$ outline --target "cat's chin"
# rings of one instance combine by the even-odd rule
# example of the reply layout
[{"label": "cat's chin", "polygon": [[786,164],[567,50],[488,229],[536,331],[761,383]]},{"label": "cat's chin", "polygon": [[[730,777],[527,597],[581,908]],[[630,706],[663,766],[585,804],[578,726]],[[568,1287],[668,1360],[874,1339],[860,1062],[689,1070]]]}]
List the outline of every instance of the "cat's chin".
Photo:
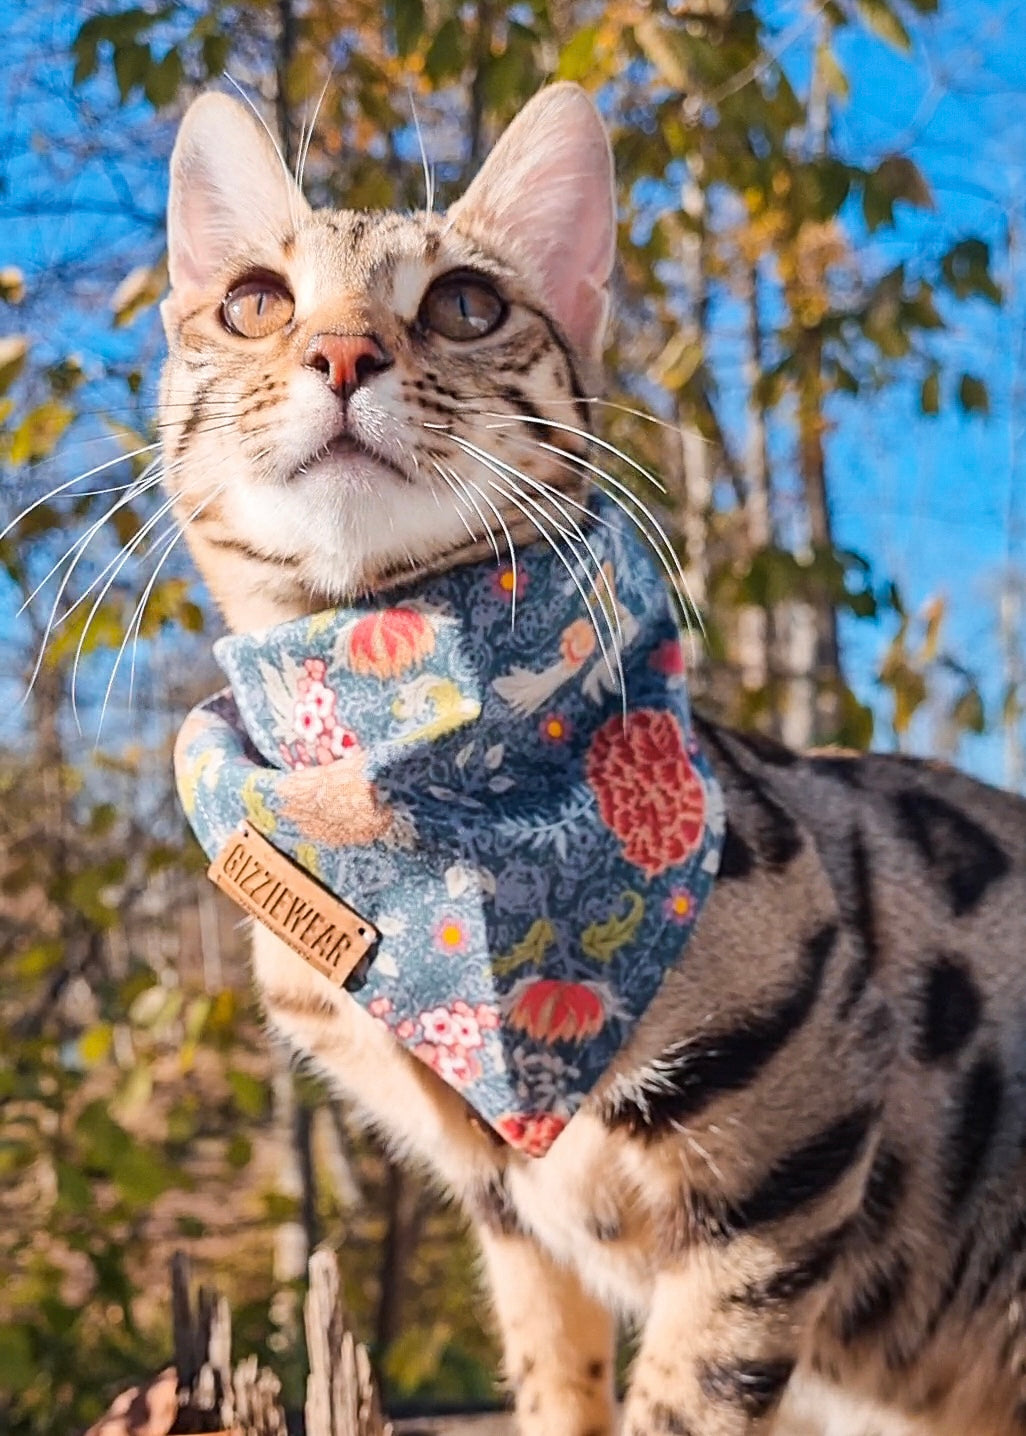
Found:
[{"label": "cat's chin", "polygon": [[396,482],[406,486],[410,481],[407,475],[387,457],[376,452],[362,441],[349,434],[344,434],[333,439],[297,468],[289,479],[290,485],[306,481],[339,483],[374,489],[384,481]]}]

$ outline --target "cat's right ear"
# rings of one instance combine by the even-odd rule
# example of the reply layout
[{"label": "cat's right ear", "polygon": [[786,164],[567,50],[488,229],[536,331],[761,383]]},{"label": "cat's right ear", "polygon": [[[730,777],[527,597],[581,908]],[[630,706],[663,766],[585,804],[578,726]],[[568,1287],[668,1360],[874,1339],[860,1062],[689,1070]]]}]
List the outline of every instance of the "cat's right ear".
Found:
[{"label": "cat's right ear", "polygon": [[172,312],[200,297],[233,253],[244,252],[262,237],[280,243],[310,211],[270,136],[256,116],[228,96],[212,93],[199,97],[186,112],[172,154],[168,214],[168,266],[172,294],[168,302]]}]

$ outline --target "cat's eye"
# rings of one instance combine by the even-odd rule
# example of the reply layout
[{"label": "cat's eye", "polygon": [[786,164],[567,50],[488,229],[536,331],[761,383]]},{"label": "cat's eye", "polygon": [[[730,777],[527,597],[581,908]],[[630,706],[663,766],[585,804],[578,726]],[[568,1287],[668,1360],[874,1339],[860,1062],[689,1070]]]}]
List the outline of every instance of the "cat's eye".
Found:
[{"label": "cat's eye", "polygon": [[490,283],[477,274],[457,272],[445,276],[434,283],[428,291],[421,305],[419,319],[423,327],[453,341],[469,341],[483,338],[496,330],[507,317],[508,306]]},{"label": "cat's eye", "polygon": [[258,274],[250,276],[233,286],[224,299],[221,308],[222,321],[229,331],[241,337],[254,339],[268,336],[283,328],[290,320],[294,312],[294,299],[282,281],[273,276]]}]

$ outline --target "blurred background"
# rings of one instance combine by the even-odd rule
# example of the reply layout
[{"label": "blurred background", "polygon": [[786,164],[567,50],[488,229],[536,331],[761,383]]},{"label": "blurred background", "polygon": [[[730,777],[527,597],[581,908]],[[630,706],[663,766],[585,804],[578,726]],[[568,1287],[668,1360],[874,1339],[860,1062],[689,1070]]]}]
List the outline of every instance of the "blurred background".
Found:
[{"label": "blurred background", "polygon": [[235,81],[270,120],[315,204],[417,208],[425,202],[415,116],[443,203],[459,191],[524,98],[554,76],[585,84],[611,125],[620,189],[622,258],[601,433],[664,479],[670,524],[704,620],[692,684],[719,715],[796,743],[827,742],[938,754],[1011,788],[1024,788],[1026,529],[1023,441],[1026,406],[1026,4],[1010,0],[682,0],[670,5],[582,0],[252,0],[127,4],[0,1],[0,955],[0,1426],[12,1436],[66,1436],[99,1415],[119,1385],[159,1366],[169,1353],[167,1259],[178,1246],[233,1299],[238,1348],[267,1358],[301,1401],[300,1279],[315,1241],[341,1246],[350,1305],[394,1402],[486,1401],[493,1392],[494,1354],[474,1293],[474,1255],[457,1214],[391,1165],[328,1095],[265,1043],[248,982],[243,932],[204,878],[169,782],[169,748],[184,711],[219,684],[209,651],[220,625],[143,476],[153,456],[167,160],[182,107],[203,87]]}]

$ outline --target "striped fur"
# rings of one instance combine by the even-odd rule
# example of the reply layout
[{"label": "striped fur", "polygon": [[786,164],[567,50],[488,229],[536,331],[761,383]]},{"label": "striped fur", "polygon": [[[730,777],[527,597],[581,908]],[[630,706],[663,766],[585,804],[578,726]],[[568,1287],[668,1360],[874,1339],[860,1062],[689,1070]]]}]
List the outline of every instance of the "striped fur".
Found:
[{"label": "striped fur", "polygon": [[[941,767],[890,757],[802,756],[700,721],[697,731],[726,793],[729,832],[719,882],[682,962],[613,1068],[543,1161],[502,1147],[455,1093],[265,931],[255,933],[254,969],[272,1027],[330,1078],[399,1152],[433,1170],[463,1203],[479,1231],[523,1436],[612,1436],[615,1319],[643,1326],[621,1428],[627,1436],[1006,1436],[1026,1431],[1026,982],[1026,805]],[[213,275],[205,296],[178,282],[165,311],[171,341],[162,419],[173,484],[190,510],[214,472],[234,479],[189,534],[195,556],[231,625],[248,628],[308,611],[413,566],[452,563],[485,546],[482,524],[470,543],[451,490],[432,482],[431,459],[481,478],[452,433],[565,492],[582,473],[526,439],[517,418],[541,419],[570,448],[562,423],[581,428],[589,354],[540,303],[532,275],[506,231],[488,231],[488,205],[451,217],[289,213]],[[340,461],[322,455],[338,404],[300,360],[310,333],[374,333],[395,362],[358,391],[357,432],[377,456]],[[416,329],[419,300],[435,275],[465,265],[489,275],[510,304],[511,326],[464,353],[432,349]],[[248,266],[286,275],[298,302],[295,327],[249,348],[225,337],[216,311],[229,279]],[[519,122],[516,156],[545,148],[544,114],[531,106]],[[495,506],[520,538],[534,526],[494,489]],[[569,105],[582,126],[581,101],[562,88],[548,108]],[[586,292],[580,312],[598,325],[605,306]]]}]

